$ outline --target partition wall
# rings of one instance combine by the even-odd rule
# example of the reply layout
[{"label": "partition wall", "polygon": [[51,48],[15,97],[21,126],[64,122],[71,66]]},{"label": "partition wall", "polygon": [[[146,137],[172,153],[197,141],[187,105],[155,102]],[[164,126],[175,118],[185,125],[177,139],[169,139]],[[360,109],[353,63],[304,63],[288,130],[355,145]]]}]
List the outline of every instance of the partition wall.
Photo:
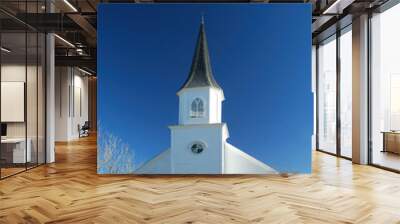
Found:
[{"label": "partition wall", "polygon": [[[46,83],[45,79],[46,55],[46,41],[45,34],[37,30],[23,22],[23,16],[29,13],[37,13],[43,11],[44,1],[20,1],[18,5],[23,13],[15,15],[3,10],[0,13],[0,45],[1,49],[0,60],[0,96],[0,112],[1,133],[0,156],[0,179],[4,178],[37,166],[46,162],[45,143],[46,127],[45,120],[45,95]],[[7,4],[7,1],[0,3],[1,4]]]}]

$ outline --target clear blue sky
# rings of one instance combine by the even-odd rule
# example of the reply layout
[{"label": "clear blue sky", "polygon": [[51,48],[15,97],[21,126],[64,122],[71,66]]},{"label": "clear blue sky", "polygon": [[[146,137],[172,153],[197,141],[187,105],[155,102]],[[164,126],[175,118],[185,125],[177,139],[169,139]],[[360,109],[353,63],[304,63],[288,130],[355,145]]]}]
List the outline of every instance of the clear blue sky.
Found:
[{"label": "clear blue sky", "polygon": [[134,150],[137,164],[145,162],[170,146],[170,133],[167,127],[178,123],[178,99],[176,93],[187,77],[190,69],[202,12],[205,18],[205,26],[213,71],[215,78],[224,91],[226,99],[223,104],[223,121],[227,123],[230,133],[229,142],[251,155],[282,172],[310,172],[311,166],[312,105],[311,82],[311,5],[305,4],[100,4],[98,12],[98,100],[98,113],[101,126],[108,131],[118,136]]}]

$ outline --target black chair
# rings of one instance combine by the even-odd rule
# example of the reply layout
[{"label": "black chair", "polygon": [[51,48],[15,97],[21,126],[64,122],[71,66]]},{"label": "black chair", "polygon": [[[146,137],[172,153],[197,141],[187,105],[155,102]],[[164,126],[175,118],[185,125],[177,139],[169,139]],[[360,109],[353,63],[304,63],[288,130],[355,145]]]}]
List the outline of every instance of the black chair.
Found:
[{"label": "black chair", "polygon": [[84,137],[90,136],[89,135],[89,130],[90,128],[89,121],[85,121],[84,125],[82,126],[78,125],[79,137],[79,138]]}]

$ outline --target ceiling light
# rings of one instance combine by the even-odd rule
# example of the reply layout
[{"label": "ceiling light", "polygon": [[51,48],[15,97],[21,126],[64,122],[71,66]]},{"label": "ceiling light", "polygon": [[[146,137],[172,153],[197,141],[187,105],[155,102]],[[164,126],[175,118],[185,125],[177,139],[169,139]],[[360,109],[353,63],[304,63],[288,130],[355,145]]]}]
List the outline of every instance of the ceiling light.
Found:
[{"label": "ceiling light", "polygon": [[58,38],[58,39],[62,41],[66,44],[73,48],[75,48],[75,45],[68,41],[62,37],[56,34],[53,35]]},{"label": "ceiling light", "polygon": [[93,74],[85,70],[78,67],[78,70],[90,76],[94,75]]},{"label": "ceiling light", "polygon": [[67,0],[63,0],[65,4],[69,6],[74,12],[78,12],[78,10]]},{"label": "ceiling light", "polygon": [[12,51],[4,47],[1,47],[1,49],[0,47],[1,51],[8,53],[9,53]]},{"label": "ceiling light", "polygon": [[83,49],[79,48],[77,48],[76,51],[78,55],[84,55],[84,53]]},{"label": "ceiling light", "polygon": [[354,2],[356,0],[337,0],[327,8],[322,14],[326,15],[327,14],[342,14],[344,9],[346,8]]},{"label": "ceiling light", "polygon": [[324,11],[322,14],[326,14],[331,13],[332,9],[335,9],[333,8],[337,7],[337,5],[340,1],[341,0],[337,0],[325,10]]}]

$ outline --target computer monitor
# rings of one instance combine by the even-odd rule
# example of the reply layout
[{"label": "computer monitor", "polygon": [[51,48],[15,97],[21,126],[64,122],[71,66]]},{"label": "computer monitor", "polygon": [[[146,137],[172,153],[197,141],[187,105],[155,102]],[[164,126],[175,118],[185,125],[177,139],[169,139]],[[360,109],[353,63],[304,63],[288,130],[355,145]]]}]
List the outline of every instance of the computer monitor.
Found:
[{"label": "computer monitor", "polygon": [[1,123],[1,136],[3,137],[7,136],[7,124],[5,123]]}]

